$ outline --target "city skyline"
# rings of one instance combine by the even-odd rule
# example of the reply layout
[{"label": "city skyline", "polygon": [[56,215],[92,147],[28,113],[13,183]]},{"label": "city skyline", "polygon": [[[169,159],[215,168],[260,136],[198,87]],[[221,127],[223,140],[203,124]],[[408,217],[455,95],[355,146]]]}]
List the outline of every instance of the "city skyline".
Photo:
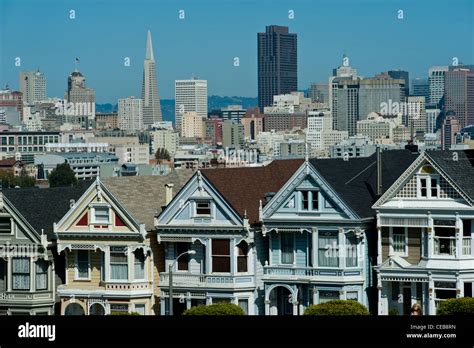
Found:
[{"label": "city skyline", "polygon": [[[117,1],[111,6],[104,2],[72,1],[46,1],[41,9],[35,8],[32,1],[15,2],[7,0],[2,2],[0,14],[1,23],[0,83],[17,90],[19,71],[40,69],[46,75],[48,96],[61,96],[65,88],[67,77],[74,69],[75,56],[80,58],[79,70],[88,78],[88,85],[97,91],[97,103],[116,103],[119,98],[140,94],[143,64],[144,37],[149,29],[154,37],[155,58],[160,71],[158,82],[162,99],[173,99],[174,80],[189,78],[194,75],[209,81],[209,95],[234,95],[250,97],[257,97],[257,50],[256,33],[264,31],[266,25],[284,25],[298,35],[298,90],[307,89],[311,82],[326,82],[333,68],[339,66],[343,52],[348,55],[352,66],[356,67],[362,76],[370,76],[389,69],[409,70],[411,78],[427,77],[429,66],[451,64],[454,57],[465,63],[473,62],[474,46],[470,41],[474,31],[474,14],[472,1],[456,0],[456,6],[438,1],[425,2],[389,1],[382,4],[369,0],[355,4],[347,1],[263,1],[257,5],[244,0],[223,4],[213,0],[196,3],[188,1],[163,1],[158,4],[143,0],[130,9],[129,2]],[[33,27],[24,25],[20,19],[32,15],[51,19]],[[246,26],[233,26],[227,25],[245,17]],[[15,57],[21,57],[21,66],[15,66]],[[443,26],[432,23],[449,23],[449,31]],[[400,8],[404,11],[402,20],[397,18]],[[74,10],[75,19],[70,19],[70,10]],[[130,58],[130,66],[125,66],[126,57]],[[239,58],[239,66],[234,66],[235,57]],[[457,40],[449,39],[455,32]],[[354,20],[360,21],[360,25],[353,25]],[[364,25],[368,19],[373,25]],[[295,18],[289,19],[291,10]],[[422,48],[423,58],[418,58]]]}]

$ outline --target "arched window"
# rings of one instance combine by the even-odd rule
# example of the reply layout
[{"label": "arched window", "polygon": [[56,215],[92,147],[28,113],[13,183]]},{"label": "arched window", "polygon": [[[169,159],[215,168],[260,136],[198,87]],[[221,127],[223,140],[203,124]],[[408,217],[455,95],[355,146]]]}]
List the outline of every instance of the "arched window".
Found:
[{"label": "arched window", "polygon": [[65,315],[73,315],[80,316],[85,315],[84,310],[82,306],[76,303],[71,303],[66,307],[65,311]]}]

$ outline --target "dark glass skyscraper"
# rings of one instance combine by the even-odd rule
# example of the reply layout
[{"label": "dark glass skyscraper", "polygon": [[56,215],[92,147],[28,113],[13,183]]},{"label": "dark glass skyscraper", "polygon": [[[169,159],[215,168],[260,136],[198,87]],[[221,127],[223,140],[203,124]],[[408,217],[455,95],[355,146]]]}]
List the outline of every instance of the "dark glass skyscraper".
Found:
[{"label": "dark glass skyscraper", "polygon": [[293,33],[289,33],[288,27],[272,25],[266,27],[266,33],[258,33],[258,93],[260,110],[263,112],[265,106],[271,106],[273,102],[273,96],[297,91],[297,34]]},{"label": "dark glass skyscraper", "polygon": [[403,79],[405,82],[405,96],[407,96],[410,94],[409,87],[409,73],[408,71],[398,70],[392,70],[388,71],[388,73],[389,76],[394,79]]}]

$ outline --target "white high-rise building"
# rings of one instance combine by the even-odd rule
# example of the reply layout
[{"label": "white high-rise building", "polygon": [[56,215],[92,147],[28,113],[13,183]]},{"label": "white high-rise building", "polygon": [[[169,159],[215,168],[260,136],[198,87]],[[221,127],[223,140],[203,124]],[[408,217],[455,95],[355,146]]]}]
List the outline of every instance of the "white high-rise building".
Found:
[{"label": "white high-rise building", "polygon": [[426,132],[429,133],[435,133],[437,119],[440,114],[441,110],[439,109],[426,109],[426,116],[427,126]]},{"label": "white high-rise building", "polygon": [[23,103],[27,105],[33,105],[37,102],[46,99],[46,79],[44,74],[38,70],[36,71],[24,71],[20,72],[19,82],[20,90],[23,94]]},{"label": "white high-rise building", "polygon": [[314,110],[308,112],[306,140],[308,144],[311,156],[327,156],[330,146],[334,145],[348,138],[348,131],[341,131],[333,130],[333,119],[330,110]]},{"label": "white high-rise building", "polygon": [[144,128],[143,119],[143,100],[138,98],[132,97],[127,98],[118,100],[118,116],[119,128],[123,130],[128,130],[132,131],[142,129]]},{"label": "white high-rise building", "polygon": [[143,102],[143,125],[148,126],[158,122],[162,121],[162,116],[159,92],[157,81],[157,77],[156,66],[153,51],[151,33],[149,30],[147,36],[146,56],[144,62],[144,68],[141,98]]},{"label": "white high-rise building", "polygon": [[434,66],[429,69],[429,96],[430,94],[429,103],[432,104],[438,104],[440,100],[444,95],[445,75],[448,70],[448,66]]},{"label": "white high-rise building", "polygon": [[175,80],[175,112],[176,128],[181,134],[182,118],[186,112],[196,112],[201,118],[207,118],[208,108],[207,80],[199,80],[194,78],[189,80]]}]

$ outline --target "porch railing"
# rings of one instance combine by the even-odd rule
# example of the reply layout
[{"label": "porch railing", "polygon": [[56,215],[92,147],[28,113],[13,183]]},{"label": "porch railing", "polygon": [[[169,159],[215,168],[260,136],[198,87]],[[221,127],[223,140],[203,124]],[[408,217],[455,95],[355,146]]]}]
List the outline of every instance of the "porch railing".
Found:
[{"label": "porch railing", "polygon": [[[173,282],[174,286],[201,287],[216,287],[220,288],[239,287],[246,287],[253,284],[254,276],[252,275],[223,275],[201,274],[177,273],[173,273]],[[169,286],[169,273],[160,273],[160,286]]]}]

